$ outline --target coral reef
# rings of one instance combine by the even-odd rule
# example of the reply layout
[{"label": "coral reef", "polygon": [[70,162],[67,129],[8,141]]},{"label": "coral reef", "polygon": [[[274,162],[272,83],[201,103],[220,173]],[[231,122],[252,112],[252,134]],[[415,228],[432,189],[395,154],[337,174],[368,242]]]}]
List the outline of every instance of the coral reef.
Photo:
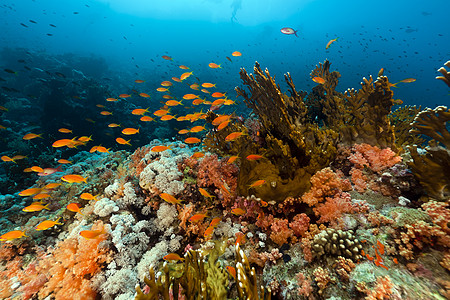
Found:
[{"label": "coral reef", "polygon": [[448,61],[443,65],[445,66],[438,69],[438,70],[442,75],[443,76],[438,76],[435,78],[441,80],[445,82],[450,88],[450,72],[445,69],[447,68],[444,67],[448,67],[450,68],[450,61]]}]

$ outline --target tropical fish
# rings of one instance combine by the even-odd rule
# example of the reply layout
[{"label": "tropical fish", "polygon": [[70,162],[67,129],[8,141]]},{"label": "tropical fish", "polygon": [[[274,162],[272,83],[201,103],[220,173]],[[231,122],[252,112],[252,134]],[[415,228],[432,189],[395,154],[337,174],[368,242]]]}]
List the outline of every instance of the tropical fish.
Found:
[{"label": "tropical fish", "polygon": [[24,140],[30,140],[38,137],[42,138],[42,134],[39,134],[29,133],[25,135],[21,138]]},{"label": "tropical fish", "polygon": [[164,88],[160,87],[156,89],[158,92],[164,92],[168,91],[168,88]]},{"label": "tropical fish", "polygon": [[41,169],[43,170],[38,173],[38,176],[47,176],[53,174],[57,172],[63,172],[62,169],[62,165],[60,165],[56,168],[47,168]]},{"label": "tropical fish", "polygon": [[107,111],[101,111],[100,114],[106,116],[112,115],[114,113]]},{"label": "tropical fish", "polygon": [[194,73],[192,72],[187,72],[183,73],[180,77],[181,82],[182,81],[186,79],[192,75]]},{"label": "tropical fish", "polygon": [[188,144],[192,144],[201,142],[202,141],[198,138],[194,137],[191,137],[187,138],[183,141]]},{"label": "tropical fish", "polygon": [[137,133],[139,133],[139,127],[138,129],[132,128],[126,128],[122,130],[122,134],[127,135],[133,135]]},{"label": "tropical fish", "polygon": [[229,125],[230,121],[228,120],[229,121],[225,121],[219,124],[217,128],[218,131],[220,131],[225,128]]},{"label": "tropical fish", "polygon": [[194,223],[202,221],[203,219],[207,217],[207,214],[205,213],[200,213],[202,214],[197,214],[193,215],[190,219],[189,217],[189,221]]},{"label": "tropical fish", "polygon": [[12,162],[16,163],[14,159],[9,157],[10,156],[5,156],[7,155],[1,157],[2,161],[7,162]]},{"label": "tropical fish", "polygon": [[139,92],[139,96],[143,97],[144,98],[150,98],[150,95],[146,93],[142,93],[144,92],[140,93]]},{"label": "tropical fish", "polygon": [[16,155],[11,158],[14,160],[14,161],[23,159],[27,158],[27,156],[21,155]]},{"label": "tropical fish", "polygon": [[87,183],[86,178],[85,178],[80,175],[72,174],[68,174],[70,175],[65,175],[61,177],[61,181],[62,180],[69,183],[78,183],[83,182]]},{"label": "tropical fish", "polygon": [[404,79],[398,82],[405,83],[411,83],[416,81],[416,79],[412,78],[406,78],[408,79]]},{"label": "tropical fish", "polygon": [[215,227],[219,224],[222,219],[221,217],[215,217],[217,218],[213,218],[211,221],[209,226],[211,227]]},{"label": "tropical fish", "polygon": [[[109,102],[115,102],[119,100],[116,98],[115,98],[110,97],[105,100]],[[104,108],[106,106],[102,105],[96,105],[100,108]]]},{"label": "tropical fish", "polygon": [[244,132],[234,132],[230,133],[230,134],[226,136],[225,140],[228,141],[233,141],[240,137],[240,136],[244,135]]},{"label": "tropical fish", "polygon": [[217,87],[216,86],[216,84],[208,83],[204,83],[203,82],[202,87],[207,88]]},{"label": "tropical fish", "polygon": [[294,35],[298,37],[297,32],[299,30],[294,30],[294,29],[289,27],[285,27],[280,30],[283,34],[290,35],[294,34]]},{"label": "tropical fish", "polygon": [[99,195],[94,196],[90,193],[82,193],[80,196],[81,199],[86,200],[90,200],[88,201],[93,200],[98,201],[97,196]]},{"label": "tropical fish", "polygon": [[164,103],[168,106],[172,106],[183,105],[181,101],[171,100],[169,100]]},{"label": "tropical fish", "polygon": [[161,117],[160,120],[163,121],[167,121],[171,120],[175,118],[175,116],[171,115],[165,115]]},{"label": "tropical fish", "polygon": [[219,116],[214,119],[213,118],[212,125],[217,126],[226,121],[229,121],[231,119],[231,115],[221,115],[223,116]]},{"label": "tropical fish", "polygon": [[224,93],[216,92],[211,95],[211,96],[215,98],[225,97],[225,94]]},{"label": "tropical fish", "polygon": [[235,208],[231,210],[231,214],[232,213],[235,215],[240,216],[245,214],[246,212],[247,211],[241,208]]},{"label": "tropical fish", "polygon": [[144,109],[138,108],[139,109],[134,109],[132,112],[133,115],[144,115],[147,111],[148,113],[148,110],[149,108]]},{"label": "tropical fish", "polygon": [[132,96],[129,94],[121,94],[120,93],[119,98],[128,98]]},{"label": "tropical fish", "polygon": [[171,253],[163,257],[164,260],[181,261],[185,259],[181,257],[177,254],[175,253]]},{"label": "tropical fish", "polygon": [[161,152],[167,150],[171,150],[171,147],[167,146],[160,145],[162,146],[155,146],[151,148],[151,151],[154,152]]},{"label": "tropical fish", "polygon": [[238,57],[236,56],[242,56],[242,53],[238,51],[234,51],[232,54],[232,56]]},{"label": "tropical fish", "polygon": [[201,195],[207,198],[213,198],[216,197],[212,195],[204,189],[203,188],[199,188],[199,191]]},{"label": "tropical fish", "polygon": [[27,212],[37,212],[43,210],[43,209],[50,210],[48,207],[49,204],[48,204],[44,206],[41,204],[32,204],[22,209],[22,211]]},{"label": "tropical fish", "polygon": [[199,96],[194,94],[185,94],[183,97],[183,99],[188,100],[192,100],[198,98],[199,98]]},{"label": "tropical fish", "polygon": [[105,234],[107,233],[104,227],[103,226],[101,230],[86,230],[80,231],[80,233],[79,234],[86,239],[95,239],[99,238],[100,235]]},{"label": "tropical fish", "polygon": [[160,109],[160,110],[155,111],[153,114],[159,117],[160,117],[169,113],[169,110]]},{"label": "tropical fish", "polygon": [[85,143],[85,142],[92,141],[92,136],[86,137],[88,136],[83,136],[79,138],[78,137],[78,141]]},{"label": "tropical fish", "polygon": [[135,83],[143,83],[146,81],[137,79],[136,81],[135,79]]},{"label": "tropical fish", "polygon": [[250,185],[249,184],[249,188],[257,187],[262,185],[266,183],[266,181],[264,180],[258,180],[254,182]]},{"label": "tropical fish", "polygon": [[142,116],[140,119],[140,121],[148,122],[153,121],[155,120],[151,117],[149,116]]},{"label": "tropical fish", "polygon": [[178,133],[179,134],[185,134],[189,133],[189,130],[185,129],[181,129],[183,130],[179,130]]},{"label": "tropical fish", "polygon": [[63,133],[72,133],[72,130],[65,128],[61,128],[57,130],[60,132]]},{"label": "tropical fish", "polygon": [[252,161],[258,160],[264,157],[262,155],[252,154],[250,156],[249,154],[246,158],[247,160]]},{"label": "tropical fish", "polygon": [[117,139],[116,137],[116,142],[123,145],[127,145],[131,146],[130,141],[132,140],[128,140],[128,141],[120,137],[118,137]]},{"label": "tropical fish", "polygon": [[242,244],[245,242],[245,234],[241,232],[238,232],[234,235],[236,236],[236,240],[235,245]]},{"label": "tropical fish", "polygon": [[227,266],[226,268],[228,272],[234,279],[235,281],[236,279],[236,270],[235,268],[231,266]]},{"label": "tropical fish", "polygon": [[54,189],[59,186],[61,185],[61,183],[57,183],[53,182],[54,183],[50,183],[46,185],[45,185],[43,189],[47,189],[45,190],[50,189],[48,190]]},{"label": "tropical fish", "polygon": [[29,237],[25,235],[25,231],[15,230],[6,233],[0,236],[0,241],[9,241],[23,237]]},{"label": "tropical fish", "polygon": [[210,63],[207,65],[211,68],[216,69],[217,68],[221,68],[221,65],[219,65],[215,63]]},{"label": "tropical fish", "polygon": [[166,60],[173,60],[173,58],[169,56],[165,55],[163,55],[162,58]]},{"label": "tropical fish", "polygon": [[161,86],[168,87],[173,85],[173,83],[169,81],[163,81],[162,83],[161,81]]},{"label": "tropical fish", "polygon": [[66,159],[59,159],[57,162],[61,164],[72,164],[72,161],[70,161]]},{"label": "tropical fish", "polygon": [[338,39],[338,37],[334,39],[331,39],[326,45],[326,49],[328,49],[331,45],[333,43],[337,41]]},{"label": "tropical fish", "polygon": [[214,228],[214,226],[211,226],[207,227],[207,228],[204,233],[204,237],[207,238],[211,237],[214,231],[215,226]]},{"label": "tropical fish", "polygon": [[162,199],[171,204],[181,204],[181,203],[183,200],[176,199],[175,197],[169,194],[165,193],[161,193],[160,196]]},{"label": "tropical fish", "polygon": [[238,157],[239,159],[239,156],[231,156],[227,161],[228,164],[230,164],[234,162]]},{"label": "tropical fish", "polygon": [[70,211],[81,214],[82,216],[83,214],[81,212],[81,205],[78,203],[71,203],[67,205],[66,208]]},{"label": "tropical fish", "polygon": [[205,154],[202,152],[196,152],[190,157],[197,159],[203,157],[204,157]]},{"label": "tropical fish", "polygon": [[324,79],[321,77],[313,77],[312,80],[317,83],[322,84],[326,83],[325,82],[325,79]]},{"label": "tropical fish", "polygon": [[33,172],[43,172],[43,169],[41,167],[37,166],[32,166],[31,169]]},{"label": "tropical fish", "polygon": [[190,88],[194,90],[199,90],[199,85],[195,83],[191,85],[190,84]]},{"label": "tropical fish", "polygon": [[205,130],[205,127],[203,126],[195,126],[191,128],[190,131],[191,133],[195,133]]},{"label": "tropical fish", "polygon": [[182,69],[186,70],[190,68],[184,65],[180,65],[179,68]]},{"label": "tropical fish", "polygon": [[30,188],[25,190],[24,190],[20,192],[19,191],[19,196],[31,196],[39,193],[43,190],[40,188]]},{"label": "tropical fish", "polygon": [[56,221],[48,220],[42,222],[38,224],[35,228],[35,230],[39,231],[44,230],[46,230],[56,225],[63,225],[63,223],[60,223],[58,222],[61,217],[59,217]]},{"label": "tropical fish", "polygon": [[50,195],[46,193],[40,193],[34,196],[33,197],[34,200],[40,200],[45,199],[50,197]]}]

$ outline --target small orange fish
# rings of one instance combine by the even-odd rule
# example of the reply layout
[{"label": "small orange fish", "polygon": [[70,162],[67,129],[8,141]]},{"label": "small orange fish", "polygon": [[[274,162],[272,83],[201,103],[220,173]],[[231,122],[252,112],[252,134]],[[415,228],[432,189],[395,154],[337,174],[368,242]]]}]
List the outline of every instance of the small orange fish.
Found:
[{"label": "small orange fish", "polygon": [[235,245],[242,244],[245,242],[245,234],[241,232],[238,232],[234,235],[236,236],[236,240]]},{"label": "small orange fish", "polygon": [[176,199],[175,197],[169,194],[165,193],[161,193],[160,196],[162,199],[169,203],[174,204],[181,204],[181,203],[183,200]]},{"label": "small orange fish", "polygon": [[151,151],[154,152],[161,152],[167,150],[171,150],[171,147],[167,146],[155,146],[151,148]]},{"label": "small orange fish", "polygon": [[179,130],[178,133],[179,134],[185,134],[189,133],[189,130],[185,129],[181,129],[183,130]]},{"label": "small orange fish", "polygon": [[148,116],[142,116],[140,119],[140,121],[147,122],[154,121],[154,119],[152,117]]},{"label": "small orange fish", "polygon": [[220,123],[218,127],[217,128],[218,131],[220,131],[225,128],[229,125],[230,121],[226,121],[221,123]]},{"label": "small orange fish", "polygon": [[37,173],[42,172],[44,171],[43,168],[42,168],[38,166],[32,166],[31,169],[33,172],[39,172]]},{"label": "small orange fish", "polygon": [[411,83],[416,81],[416,79],[412,78],[406,78],[408,79],[404,79],[398,82],[405,83]]},{"label": "small orange fish", "polygon": [[239,156],[231,156],[227,161],[228,164],[230,164],[234,162],[238,157],[239,159]]},{"label": "small orange fish", "polygon": [[231,266],[227,266],[226,268],[228,272],[234,279],[235,281],[236,279],[236,270],[235,268]]},{"label": "small orange fish", "polygon": [[266,183],[266,181],[264,180],[258,180],[254,182],[250,185],[249,184],[249,188],[253,188],[259,186],[260,186]]},{"label": "small orange fish", "polygon": [[199,90],[199,85],[195,83],[195,84],[190,85],[190,88],[194,90]]},{"label": "small orange fish", "polygon": [[139,93],[139,97],[140,96],[144,98],[150,98],[150,95],[146,93],[142,92],[143,93]]},{"label": "small orange fish", "polygon": [[238,57],[236,56],[242,56],[242,53],[238,51],[234,51],[232,54],[232,56]]},{"label": "small orange fish", "polygon": [[10,156],[5,156],[7,155],[1,157],[2,161],[7,162],[12,162],[16,163],[14,159],[9,157]]},{"label": "small orange fish", "polygon": [[58,222],[61,217],[59,217],[56,221],[48,220],[42,222],[38,224],[35,228],[35,230],[39,231],[44,230],[46,230],[56,225],[63,225],[63,223],[60,223]]},{"label": "small orange fish", "polygon": [[205,127],[203,126],[195,126],[191,128],[190,131],[191,133],[195,133],[205,130]]},{"label": "small orange fish", "polygon": [[211,226],[210,226],[205,230],[204,235],[204,237],[207,238],[211,237],[214,231],[215,227]]},{"label": "small orange fish", "polygon": [[219,186],[222,192],[223,193],[227,193],[225,194],[231,195],[231,193],[227,186],[225,185],[227,184],[220,184],[220,186]]},{"label": "small orange fish", "polygon": [[39,134],[29,133],[27,134],[22,137],[24,141],[25,140],[30,140],[38,137],[42,138],[42,134]]},{"label": "small orange fish", "polygon": [[393,262],[396,264],[398,264],[398,262],[397,258],[393,258]]},{"label": "small orange fish", "polygon": [[249,154],[246,158],[247,160],[252,161],[258,160],[264,157],[262,155],[252,154],[250,156]]},{"label": "small orange fish", "polygon": [[378,250],[381,255],[383,255],[385,251],[385,248],[383,244],[377,240],[377,244]]},{"label": "small orange fish", "polygon": [[123,145],[127,145],[131,146],[130,141],[132,140],[128,140],[128,141],[120,137],[118,137],[117,139],[116,137],[116,142]]},{"label": "small orange fish", "polygon": [[171,115],[165,115],[161,117],[160,120],[163,121],[167,121],[171,120],[175,118],[175,116]]},{"label": "small orange fish", "polygon": [[26,156],[20,155],[16,155],[12,157],[12,161],[13,159],[14,161],[24,159],[28,157]]},{"label": "small orange fish", "polygon": [[169,81],[163,81],[162,83],[161,81],[161,86],[168,87],[173,85],[173,83]]},{"label": "small orange fish", "polygon": [[82,216],[83,214],[81,212],[81,205],[78,203],[71,203],[67,205],[66,208],[70,211],[81,214]]},{"label": "small orange fish", "polygon": [[184,65],[180,65],[179,68],[182,69],[187,70],[190,68]]},{"label": "small orange fish", "polygon": [[163,55],[162,58],[166,60],[173,60],[173,58],[169,56],[165,55]]},{"label": "small orange fish", "polygon": [[49,190],[54,189],[59,186],[61,185],[61,183],[57,183],[53,182],[55,183],[50,183],[45,186],[44,185],[44,189]]},{"label": "small orange fish", "polygon": [[98,200],[97,197],[99,195],[93,196],[92,194],[88,193],[82,193],[80,196],[81,199],[86,200],[93,200],[97,201]]},{"label": "small orange fish", "polygon": [[171,100],[169,100],[164,103],[168,106],[172,106],[183,105],[181,101]]},{"label": "small orange fish", "polygon": [[215,227],[219,225],[218,224],[221,222],[222,218],[220,217],[216,217],[217,218],[213,218],[211,221],[209,226],[211,227]]},{"label": "small orange fish", "polygon": [[232,118],[231,117],[230,115],[222,115],[217,117],[212,121],[212,125],[217,126],[226,121],[228,121]]},{"label": "small orange fish", "polygon": [[[119,100],[116,98],[110,97],[105,100],[109,102],[115,102]],[[97,105],[97,107],[102,108],[106,107],[103,105]]]},{"label": "small orange fish", "polygon": [[332,43],[336,42],[338,39],[338,37],[334,39],[331,39],[326,45],[326,49],[330,49],[328,48],[330,47]]},{"label": "small orange fish", "polygon": [[196,98],[198,99],[194,99],[192,102],[193,105],[199,105],[203,103],[204,101],[204,99]]},{"label": "small orange fish", "polygon": [[112,115],[112,112],[106,111],[101,111],[100,114],[106,116]]},{"label": "small orange fish", "polygon": [[25,231],[15,230],[6,233],[0,236],[0,241],[9,241],[23,237],[29,237],[25,235]]},{"label": "small orange fish", "polygon": [[214,98],[226,97],[225,96],[225,94],[220,92],[216,92],[210,95]]},{"label": "small orange fish", "polygon": [[203,188],[199,188],[199,190],[200,194],[207,198],[213,198],[216,197],[212,195],[204,189]]},{"label": "small orange fish", "polygon": [[86,239],[97,239],[100,235],[105,234],[107,233],[104,227],[100,230],[85,230],[80,232],[80,235]]},{"label": "small orange fish", "polygon": [[180,82],[178,83],[182,82],[181,79],[180,79],[176,77],[174,77],[170,78],[176,82]]},{"label": "small orange fish", "polygon": [[163,257],[164,260],[169,261],[182,261],[185,259],[181,257],[177,254],[175,253],[171,253]]},{"label": "small orange fish", "polygon": [[207,65],[211,68],[216,69],[217,68],[221,68],[221,65],[219,65],[215,63],[210,63]]},{"label": "small orange fish", "polygon": [[40,188],[30,188],[25,190],[24,190],[20,192],[19,191],[19,196],[31,196],[39,193],[43,190]]},{"label": "small orange fish", "polygon": [[153,114],[159,117],[161,117],[169,113],[169,110],[160,109],[160,110],[155,111]]},{"label": "small orange fish", "polygon": [[160,87],[156,89],[158,92],[164,92],[168,91],[168,88],[164,88]]},{"label": "small orange fish", "polygon": [[61,181],[62,180],[69,183],[78,183],[83,182],[87,183],[87,178],[85,178],[80,175],[72,174],[68,174],[70,175],[65,175],[61,177]]},{"label": "small orange fish", "polygon": [[225,140],[228,141],[233,141],[242,136],[243,134],[244,136],[244,132],[233,132],[226,136]]},{"label": "small orange fish", "polygon": [[144,115],[147,111],[148,113],[148,110],[149,108],[144,109],[138,108],[139,109],[134,109],[132,112],[133,115]]},{"label": "small orange fish", "polygon": [[194,137],[191,137],[187,138],[183,141],[188,144],[192,144],[201,142],[202,141],[198,138]]},{"label": "small orange fish", "polygon": [[129,94],[121,94],[120,93],[119,98],[128,98],[132,96]]},{"label": "small orange fish", "polygon": [[207,88],[217,87],[216,86],[216,84],[208,83],[204,83],[203,82],[202,87]]},{"label": "small orange fish", "polygon": [[321,77],[313,77],[312,80],[317,83],[322,84],[326,83],[325,82],[325,80]]},{"label": "small orange fish", "polygon": [[185,94],[183,97],[183,99],[188,100],[192,100],[198,98],[199,98],[199,96],[194,94]]},{"label": "small orange fish", "polygon": [[146,81],[137,79],[136,81],[135,79],[135,83],[143,83]]},{"label": "small orange fish", "polygon": [[197,214],[193,215],[190,219],[189,217],[189,221],[194,223],[202,221],[203,219],[207,217],[207,214],[205,213],[201,214]]},{"label": "small orange fish", "polygon": [[65,128],[61,128],[57,130],[60,132],[63,133],[72,133],[72,130]]},{"label": "small orange fish", "polygon": [[108,127],[111,128],[116,128],[122,126],[119,124],[115,123],[112,123],[108,124]]},{"label": "small orange fish", "polygon": [[181,82],[182,81],[186,79],[192,75],[194,73],[192,72],[187,72],[183,73],[180,77]]},{"label": "small orange fish", "polygon": [[49,204],[48,204],[44,206],[41,204],[32,204],[22,209],[22,211],[27,212],[37,212],[43,210],[43,209],[50,210],[48,207]]},{"label": "small orange fish", "polygon": [[190,157],[197,159],[203,157],[204,157],[205,154],[202,152],[196,152]]},{"label": "small orange fish", "polygon": [[235,208],[231,210],[231,214],[232,213],[235,215],[240,216],[245,214],[246,212],[247,211],[241,208]]},{"label": "small orange fish", "polygon": [[211,105],[214,106],[220,106],[225,103],[226,100],[224,99],[218,99],[214,101],[213,101]]},{"label": "small orange fish", "polygon": [[211,92],[205,89],[201,89],[202,92],[204,93],[208,93],[208,94]]},{"label": "small orange fish", "polygon": [[59,159],[57,162],[61,164],[72,164],[72,161],[70,161],[66,159]]},{"label": "small orange fish", "polygon": [[127,135],[133,135],[139,133],[139,127],[138,129],[132,128],[126,128],[122,130],[122,134]]},{"label": "small orange fish", "polygon": [[92,136],[86,137],[88,136],[83,136],[79,138],[78,137],[78,141],[83,142],[87,142],[92,141]]},{"label": "small orange fish", "polygon": [[33,197],[34,200],[39,200],[46,199],[50,197],[50,195],[46,193],[40,193],[34,196]]}]

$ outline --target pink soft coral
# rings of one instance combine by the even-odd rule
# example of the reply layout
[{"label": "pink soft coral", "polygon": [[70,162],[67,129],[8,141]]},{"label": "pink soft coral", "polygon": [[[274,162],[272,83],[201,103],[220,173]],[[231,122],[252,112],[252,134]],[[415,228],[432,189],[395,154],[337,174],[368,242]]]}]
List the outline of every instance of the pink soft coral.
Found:
[{"label": "pink soft coral", "polygon": [[289,229],[288,224],[289,223],[287,219],[281,219],[275,218],[273,223],[271,226],[271,232],[270,236],[271,240],[280,246],[286,243],[287,243],[288,239],[293,236],[293,230]]},{"label": "pink soft coral", "polygon": [[304,236],[309,227],[310,218],[304,213],[302,213],[295,216],[294,216],[293,220],[290,224],[289,222],[289,226],[294,232],[294,233],[297,237]]},{"label": "pink soft coral", "polygon": [[369,168],[373,171],[378,173],[400,162],[402,159],[401,157],[396,155],[390,148],[381,149],[376,146],[372,146],[368,144],[355,144],[352,149],[353,153],[347,158],[356,166],[354,167],[361,169],[365,167],[365,166]]},{"label": "pink soft coral", "polygon": [[302,197],[302,201],[310,206],[314,206],[318,203],[323,201],[327,197],[333,196],[337,193],[341,191],[347,191],[351,189],[351,183],[346,179],[342,179],[335,173],[329,168],[325,168],[316,173],[311,179],[311,188],[309,192],[305,193]]}]

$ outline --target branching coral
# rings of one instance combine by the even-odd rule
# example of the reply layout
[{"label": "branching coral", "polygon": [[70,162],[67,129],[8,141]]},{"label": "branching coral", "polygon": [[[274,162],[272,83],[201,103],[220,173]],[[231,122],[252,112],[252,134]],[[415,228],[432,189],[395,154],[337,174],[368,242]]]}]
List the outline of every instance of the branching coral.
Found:
[{"label": "branching coral", "polygon": [[445,67],[448,67],[450,68],[450,61],[448,61],[444,64],[445,68],[444,66],[437,70],[444,76],[438,76],[435,78],[444,81],[450,88],[450,72],[446,70],[446,68]]},{"label": "branching coral", "polygon": [[418,107],[414,106],[406,105],[397,109],[390,114],[389,117],[391,123],[394,127],[395,139],[395,143],[397,147],[401,148],[407,145],[411,145],[415,144],[420,145],[424,143],[424,139],[419,136],[415,135],[411,135],[409,131],[412,129],[412,123],[415,117],[421,110],[421,106]]},{"label": "branching coral", "polygon": [[424,110],[417,115],[413,123],[413,128],[410,132],[425,135],[431,138],[426,149],[426,154],[420,154],[416,145],[409,147],[410,153],[413,160],[408,163],[415,176],[430,196],[440,201],[445,200],[450,196],[450,133],[448,129],[448,124],[450,120],[450,109],[440,105],[433,110],[429,109]]}]

